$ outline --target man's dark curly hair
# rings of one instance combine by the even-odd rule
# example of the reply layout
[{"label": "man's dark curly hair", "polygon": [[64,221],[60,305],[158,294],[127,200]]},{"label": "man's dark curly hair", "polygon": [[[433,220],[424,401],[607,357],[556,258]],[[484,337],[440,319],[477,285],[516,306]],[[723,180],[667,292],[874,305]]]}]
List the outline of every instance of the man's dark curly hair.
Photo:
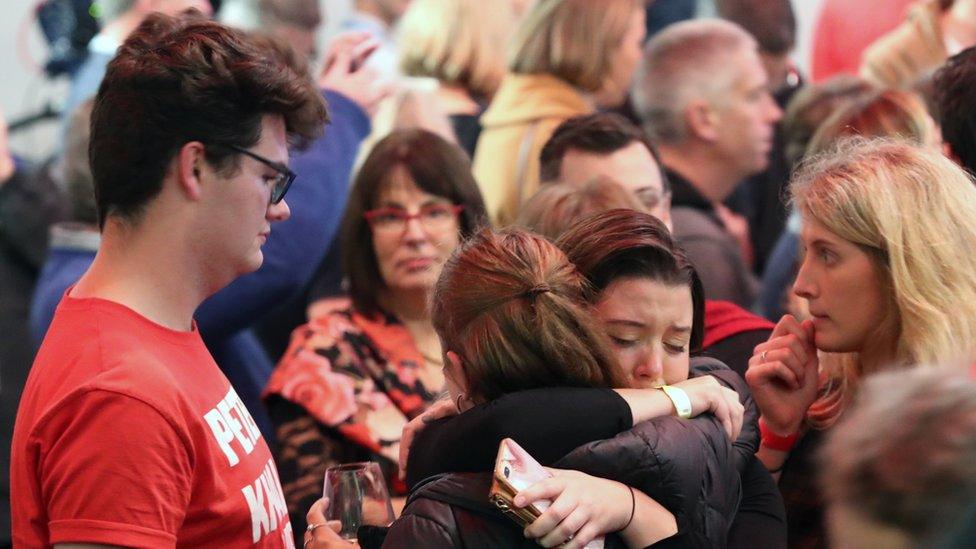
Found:
[{"label": "man's dark curly hair", "polygon": [[167,167],[183,145],[194,140],[205,144],[206,161],[228,176],[239,168],[239,154],[221,144],[247,148],[260,141],[263,115],[282,115],[290,145],[301,147],[320,133],[328,119],[324,101],[311,80],[239,31],[205,19],[198,11],[188,11],[179,17],[152,14],[128,37],[108,66],[95,101],[92,117],[89,153],[101,226],[110,215],[128,222],[137,222],[147,204],[160,192]]}]

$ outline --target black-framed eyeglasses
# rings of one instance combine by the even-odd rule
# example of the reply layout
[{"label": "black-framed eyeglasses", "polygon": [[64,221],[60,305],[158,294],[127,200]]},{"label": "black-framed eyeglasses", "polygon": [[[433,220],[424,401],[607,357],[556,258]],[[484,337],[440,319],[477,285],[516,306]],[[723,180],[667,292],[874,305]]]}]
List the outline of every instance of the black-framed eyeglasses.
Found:
[{"label": "black-framed eyeglasses", "polygon": [[278,162],[272,160],[235,145],[227,144],[220,144],[223,146],[234,151],[250,157],[262,163],[275,170],[276,174],[273,181],[271,194],[269,200],[270,204],[279,204],[298,175],[287,167]]}]

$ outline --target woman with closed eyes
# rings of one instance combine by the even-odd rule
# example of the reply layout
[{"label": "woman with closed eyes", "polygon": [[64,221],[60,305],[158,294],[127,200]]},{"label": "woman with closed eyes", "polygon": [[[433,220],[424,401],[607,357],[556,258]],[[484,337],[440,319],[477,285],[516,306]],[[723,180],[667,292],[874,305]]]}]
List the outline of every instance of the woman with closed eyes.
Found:
[{"label": "woman with closed eyes", "polygon": [[[435,296],[435,324],[449,353],[446,368],[449,388],[460,404],[460,415],[431,422],[413,441],[406,472],[415,505],[404,510],[408,519],[390,531],[396,541],[408,540],[424,517],[449,517],[437,504],[464,493],[477,502],[477,477],[442,473],[489,472],[499,438],[512,437],[543,464],[581,471],[594,477],[635,487],[673,515],[674,531],[655,541],[669,547],[724,546],[746,531],[751,544],[762,534],[763,547],[785,546],[785,522],[775,486],[753,456],[758,444],[754,409],[742,379],[715,360],[689,358],[703,338],[703,295],[698,277],[659,219],[634,210],[613,210],[588,217],[557,242],[570,263],[554,252],[536,257],[509,243],[521,235],[475,239],[456,254],[440,279]],[[581,546],[599,526],[626,524],[631,499],[612,495],[596,510],[575,499],[575,478],[559,475],[523,492],[526,504],[545,497],[557,502],[524,532],[548,547],[572,538],[571,547]],[[740,505],[744,471],[757,471],[766,476],[769,498]],[[550,309],[573,300],[601,337],[583,338],[578,313],[546,318]],[[568,293],[557,274],[576,270],[585,281],[582,292]],[[609,378],[578,379],[592,361],[620,374]],[[739,529],[733,524],[742,510],[756,511],[768,521]],[[443,520],[443,532],[464,534],[467,519]]]}]

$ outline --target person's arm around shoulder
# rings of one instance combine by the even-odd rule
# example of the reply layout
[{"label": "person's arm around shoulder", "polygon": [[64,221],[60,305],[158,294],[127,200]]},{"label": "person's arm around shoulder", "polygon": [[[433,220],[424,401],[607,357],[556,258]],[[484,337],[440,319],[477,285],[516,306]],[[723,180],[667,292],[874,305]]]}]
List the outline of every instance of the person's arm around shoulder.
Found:
[{"label": "person's arm around shoulder", "polygon": [[[731,388],[720,383],[718,378],[711,375],[704,375],[675,383],[672,387],[679,389],[687,396],[690,404],[689,419],[705,413],[711,413],[720,421],[730,438],[735,440],[741,430],[744,409],[738,393]],[[614,389],[626,401],[632,412],[634,425],[654,418],[679,415],[677,408],[667,393],[659,389]]]},{"label": "person's arm around shoulder", "polygon": [[[470,467],[462,470],[473,471],[490,469],[502,438],[512,438],[543,463],[551,463],[581,443],[611,437],[632,425],[630,411],[626,402],[610,389],[565,387],[526,390],[508,394],[449,419],[437,422],[433,418],[456,414],[456,406],[448,402],[436,406],[409,422],[401,439],[400,462],[409,487],[434,474],[453,471],[442,470],[443,460],[435,459],[442,448],[464,448],[463,455],[479,460],[478,467]],[[416,452],[410,452],[414,440],[422,441]]]}]

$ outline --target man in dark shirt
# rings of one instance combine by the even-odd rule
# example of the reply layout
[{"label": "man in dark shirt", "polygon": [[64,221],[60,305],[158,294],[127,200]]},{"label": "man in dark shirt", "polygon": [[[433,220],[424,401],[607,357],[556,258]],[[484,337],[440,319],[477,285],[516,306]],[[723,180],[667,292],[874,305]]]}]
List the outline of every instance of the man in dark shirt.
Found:
[{"label": "man in dark shirt", "polygon": [[746,221],[730,212],[721,204],[743,179],[766,168],[773,137],[773,126],[782,114],[769,93],[767,75],[759,58],[756,41],[736,24],[715,20],[697,20],[677,24],[655,36],[648,44],[636,81],[634,98],[646,130],[657,144],[672,187],[672,219],[675,235],[697,268],[709,299],[727,300],[746,307],[751,306],[756,296],[757,282],[749,267],[749,241]]}]

